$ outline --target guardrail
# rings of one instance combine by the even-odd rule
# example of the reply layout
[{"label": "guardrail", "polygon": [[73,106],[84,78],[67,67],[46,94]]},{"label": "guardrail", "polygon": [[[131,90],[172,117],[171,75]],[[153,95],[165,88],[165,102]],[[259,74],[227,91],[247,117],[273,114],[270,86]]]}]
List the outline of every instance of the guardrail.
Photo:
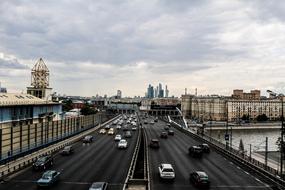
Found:
[{"label": "guardrail", "polygon": [[8,163],[4,165],[0,166],[0,179],[1,181],[5,181],[6,177],[22,169],[23,169],[31,164],[39,157],[47,154],[51,154],[63,148],[63,147],[71,144],[82,139],[82,137],[95,131],[99,129],[100,127],[106,125],[121,116],[119,115],[107,121],[101,125],[100,124],[93,128],[87,130],[75,136],[69,138],[58,143],[51,145],[50,146],[35,152]]},{"label": "guardrail", "polygon": [[173,123],[175,127],[176,128],[191,137],[201,142],[207,143],[216,150],[220,153],[229,158],[235,161],[239,164],[242,165],[255,172],[270,184],[279,189],[285,189],[285,181],[281,179],[278,175],[278,171],[274,169],[269,167],[262,163],[244,154],[241,154],[241,152],[237,150],[233,149],[228,150],[228,147],[224,144],[214,139],[207,136],[201,136],[181,127],[175,123]]},{"label": "guardrail", "polygon": [[[149,170],[148,165],[148,161],[146,147],[146,140],[144,132],[142,132],[143,130],[141,122],[139,117],[137,113],[137,115],[139,126],[139,132],[137,141],[134,153],[133,154],[127,177],[124,185],[123,190],[127,189],[129,187],[138,187],[136,186],[142,187],[145,189],[146,189],[150,190],[149,183],[149,178],[148,172]],[[137,178],[137,176],[135,176],[137,170],[136,169],[140,168],[139,160],[137,159],[141,159],[141,151],[143,151],[143,155],[142,155],[144,160],[143,161],[143,177],[141,178]]]},{"label": "guardrail", "polygon": [[128,184],[130,180],[133,176],[136,163],[136,161],[138,154],[139,149],[141,140],[141,135],[140,137],[141,131],[141,125],[138,115],[137,116],[138,120],[137,124],[139,124],[138,134],[138,138],[136,144],[131,161],[131,162],[127,175],[123,188],[123,190],[127,189],[128,185]]}]

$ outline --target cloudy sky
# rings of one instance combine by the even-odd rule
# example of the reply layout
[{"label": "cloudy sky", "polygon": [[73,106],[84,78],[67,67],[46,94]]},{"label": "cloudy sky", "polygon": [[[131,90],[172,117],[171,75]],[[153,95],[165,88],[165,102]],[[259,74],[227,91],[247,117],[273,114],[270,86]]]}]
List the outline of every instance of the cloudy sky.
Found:
[{"label": "cloudy sky", "polygon": [[51,0],[47,1],[31,0],[0,0],[0,82],[11,92],[20,92],[26,90],[26,86],[30,85],[30,70],[37,60],[42,57],[51,71],[51,86],[57,92],[63,94],[89,96],[99,94],[114,95],[117,89],[121,89],[124,96],[143,95],[149,83],[156,84],[160,82],[168,85],[171,95],[179,96],[184,92],[184,88],[188,88],[188,92],[194,93],[194,89],[198,87],[198,94],[230,94],[233,89],[239,88],[247,90],[254,89],[269,89],[285,93],[285,1],[275,0],[246,0],[242,1],[228,0],[103,0]]}]

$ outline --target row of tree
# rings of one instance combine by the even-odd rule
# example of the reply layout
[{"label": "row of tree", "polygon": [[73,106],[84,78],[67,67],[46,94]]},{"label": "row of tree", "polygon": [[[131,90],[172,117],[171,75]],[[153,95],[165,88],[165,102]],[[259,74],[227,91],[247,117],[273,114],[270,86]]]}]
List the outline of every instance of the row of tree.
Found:
[{"label": "row of tree", "polygon": [[[256,119],[257,121],[262,122],[270,120],[269,119],[266,114],[261,114],[263,115],[258,115]],[[247,121],[251,120],[250,119],[249,115],[243,115],[241,118],[241,120]]]},{"label": "row of tree", "polygon": [[[80,112],[81,110],[81,115],[87,115],[96,114],[98,111],[92,106],[86,102],[85,103],[81,109]],[[66,112],[72,109],[73,109],[73,107],[72,100],[69,99],[62,102],[62,108],[64,112]]]}]

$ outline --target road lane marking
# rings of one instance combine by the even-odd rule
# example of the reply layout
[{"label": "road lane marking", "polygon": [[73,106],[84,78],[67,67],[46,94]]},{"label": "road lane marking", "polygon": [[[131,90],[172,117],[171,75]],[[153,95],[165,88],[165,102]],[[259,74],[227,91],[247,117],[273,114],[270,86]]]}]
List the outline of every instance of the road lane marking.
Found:
[{"label": "road lane marking", "polygon": [[237,169],[241,169],[238,165],[237,168]]},{"label": "road lane marking", "polygon": [[[94,182],[81,182],[65,181],[58,181],[62,184],[66,184],[81,185],[90,185]],[[10,180],[10,182],[23,183],[35,183],[38,181],[32,180]],[[110,183],[107,185],[115,186],[120,185],[124,185],[120,183]]]},{"label": "road lane marking", "polygon": [[230,162],[230,164],[234,165],[233,162]]},{"label": "road lane marking", "polygon": [[247,175],[250,175],[248,172],[244,171]]}]

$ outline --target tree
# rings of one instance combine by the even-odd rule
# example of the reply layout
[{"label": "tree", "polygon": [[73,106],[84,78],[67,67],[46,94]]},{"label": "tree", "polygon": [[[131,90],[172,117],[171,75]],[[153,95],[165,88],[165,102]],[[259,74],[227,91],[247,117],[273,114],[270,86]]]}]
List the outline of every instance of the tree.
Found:
[{"label": "tree", "polygon": [[83,115],[87,115],[96,114],[97,112],[97,110],[96,110],[87,103],[85,103],[81,110],[81,114]]},{"label": "tree", "polygon": [[268,116],[267,118],[266,114],[261,114],[263,115],[258,115],[256,119],[258,121],[262,121],[260,122],[264,121],[267,121],[268,120]]},{"label": "tree", "polygon": [[249,119],[249,115],[246,115],[244,114],[241,119],[245,121],[248,121]]},{"label": "tree", "polygon": [[68,111],[72,109],[73,109],[72,100],[68,99],[69,100],[63,101],[62,105],[63,111]]}]

